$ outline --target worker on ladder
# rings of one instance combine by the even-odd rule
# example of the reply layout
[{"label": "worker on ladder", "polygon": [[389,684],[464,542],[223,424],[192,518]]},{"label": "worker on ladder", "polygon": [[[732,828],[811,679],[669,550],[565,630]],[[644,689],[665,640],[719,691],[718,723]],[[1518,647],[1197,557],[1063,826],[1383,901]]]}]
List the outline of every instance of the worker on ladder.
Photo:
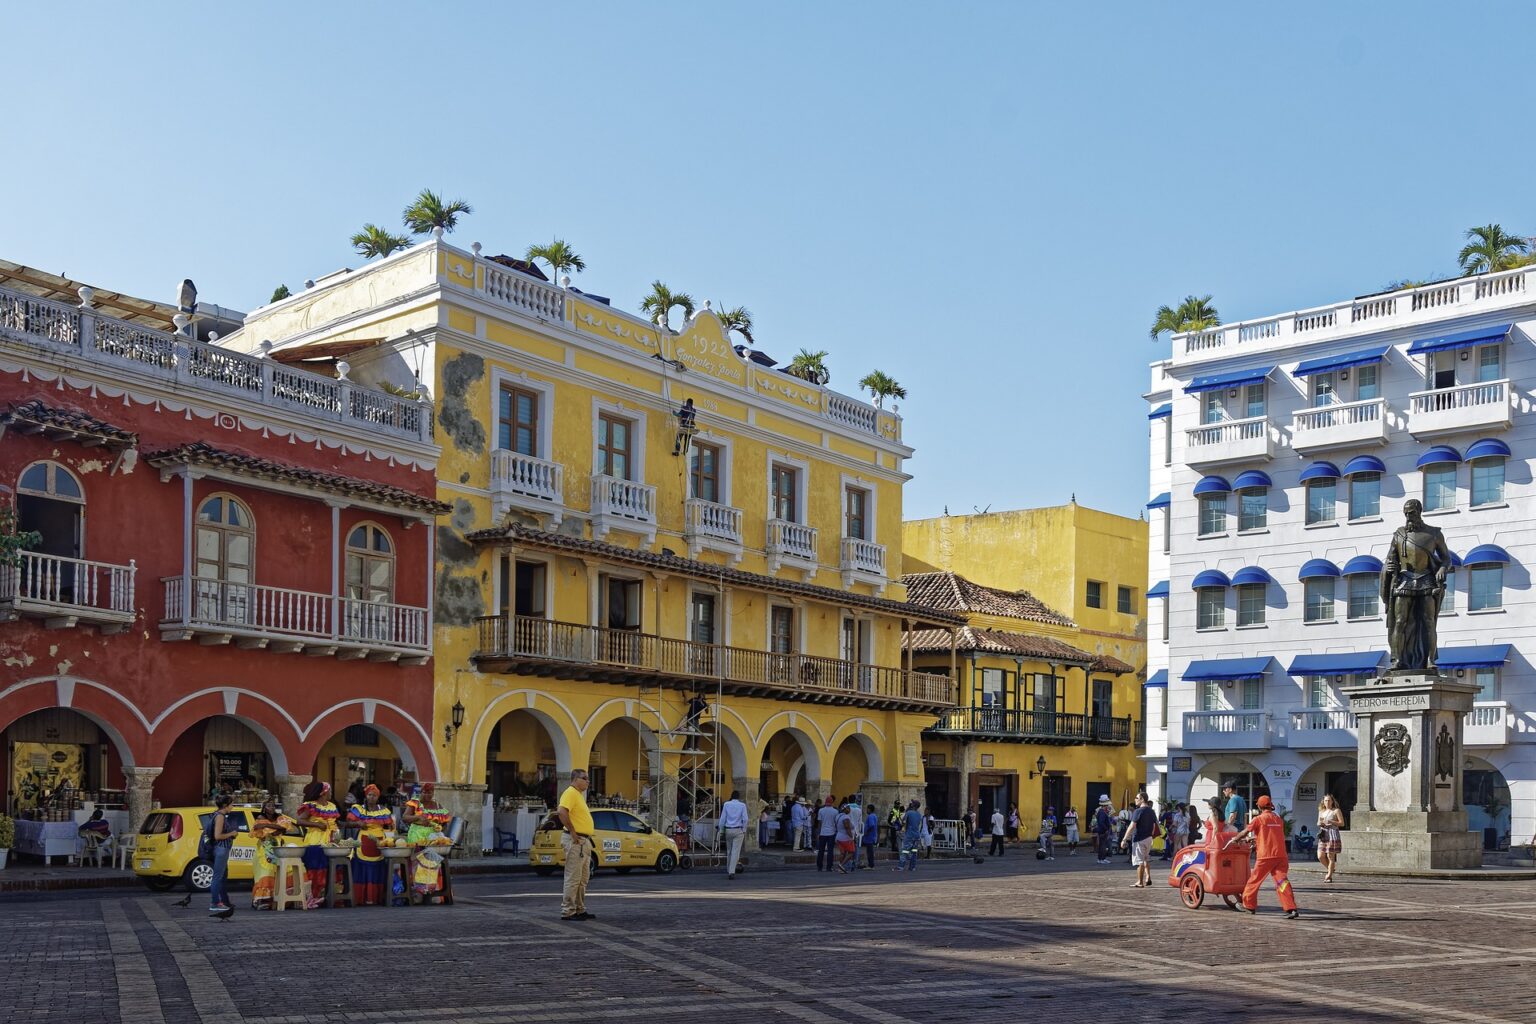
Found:
[{"label": "worker on ladder", "polygon": [[673,456],[686,456],[690,450],[692,438],[697,434],[696,412],[692,398],[688,398],[674,414],[678,422],[678,427],[674,447]]}]

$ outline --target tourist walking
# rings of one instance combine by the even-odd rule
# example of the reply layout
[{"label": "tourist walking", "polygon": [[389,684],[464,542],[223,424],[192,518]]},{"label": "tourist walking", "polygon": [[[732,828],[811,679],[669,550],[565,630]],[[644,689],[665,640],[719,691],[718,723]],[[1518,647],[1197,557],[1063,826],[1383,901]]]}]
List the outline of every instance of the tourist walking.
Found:
[{"label": "tourist walking", "polygon": [[1170,817],[1166,843],[1171,855],[1176,855],[1188,842],[1189,817],[1185,805],[1177,802]]},{"label": "tourist walking", "polygon": [[1325,882],[1330,883],[1334,881],[1338,855],[1342,848],[1341,829],[1345,823],[1343,814],[1333,794],[1326,794],[1320,804],[1317,823],[1318,833],[1316,850],[1318,859],[1326,869]]},{"label": "tourist walking", "polygon": [[902,837],[900,860],[895,870],[916,871],[918,852],[927,831],[927,820],[920,810],[920,803],[915,799],[910,801],[908,808],[902,816],[899,828]]},{"label": "tourist walking", "polygon": [[816,821],[817,834],[816,839],[817,871],[835,871],[835,847],[839,812],[832,796],[827,796],[823,806],[817,810]]},{"label": "tourist walking", "polygon": [[855,840],[856,846],[849,870],[859,870],[859,864],[858,844],[862,841],[864,815],[859,795],[854,793],[848,797],[847,808],[851,823],[850,830]]},{"label": "tourist walking", "polygon": [[837,853],[836,870],[845,874],[857,868],[859,827],[850,811],[850,805],[845,803],[841,808],[836,820],[836,828],[835,832]]},{"label": "tourist walking", "polygon": [[560,796],[557,811],[563,830],[561,841],[565,859],[560,915],[564,921],[585,921],[597,917],[586,910],[585,898],[590,876],[595,824],[585,798],[590,783],[588,773],[581,769],[573,769],[570,784]]},{"label": "tourist walking", "polygon": [[1113,840],[1114,820],[1113,809],[1108,795],[1101,795],[1094,815],[1093,830],[1095,841],[1096,863],[1105,865],[1110,864]]},{"label": "tourist walking", "polygon": [[1006,823],[1004,815],[1000,807],[995,807],[990,819],[991,833],[991,839],[988,856],[1003,856],[1005,849],[1004,843]]},{"label": "tourist walking", "polygon": [[1136,881],[1132,887],[1145,888],[1151,886],[1151,847],[1157,831],[1157,817],[1146,794],[1141,792],[1136,799],[1136,805],[1121,845],[1130,847],[1132,864],[1136,870]]},{"label": "tourist walking", "polygon": [[1021,821],[1018,810],[1017,805],[1010,805],[1007,822],[1007,838],[1010,843],[1015,842],[1020,838]]},{"label": "tourist walking", "polygon": [[863,845],[866,856],[868,869],[876,868],[876,850],[879,844],[879,814],[872,804],[865,814],[863,830]]},{"label": "tourist walking", "polygon": [[722,805],[718,824],[726,851],[727,880],[734,879],[740,858],[748,823],[748,808],[741,798],[740,791],[733,790],[729,799]]},{"label": "tourist walking", "polygon": [[1286,850],[1284,821],[1274,812],[1271,798],[1267,794],[1257,797],[1255,804],[1258,812],[1253,821],[1224,844],[1223,849],[1228,849],[1248,836],[1252,836],[1256,847],[1257,859],[1242,894],[1242,909],[1251,914],[1257,914],[1259,888],[1266,877],[1273,876],[1279,900],[1287,918],[1296,919],[1300,915],[1288,878],[1288,855]]},{"label": "tourist walking", "polygon": [[923,853],[924,859],[931,859],[932,855],[934,828],[935,830],[935,817],[930,809],[924,809],[922,838],[923,842]]},{"label": "tourist walking", "polygon": [[792,851],[803,851],[812,849],[812,844],[807,833],[811,815],[806,801],[802,798],[797,798],[791,808],[790,817],[791,828],[790,833]]},{"label": "tourist walking", "polygon": [[229,858],[233,840],[239,834],[234,816],[228,812],[234,798],[228,793],[220,793],[215,802],[216,809],[209,825],[209,844],[213,870],[210,891],[210,914],[226,914],[231,911],[226,888]]},{"label": "tourist walking", "polygon": [[1223,794],[1226,799],[1223,815],[1225,823],[1235,830],[1242,831],[1248,825],[1247,814],[1248,816],[1246,800],[1236,792],[1235,783],[1229,779],[1223,785]]},{"label": "tourist walking", "polygon": [[970,849],[979,845],[978,816],[977,808],[973,805],[966,810],[964,817],[966,848]]},{"label": "tourist walking", "polygon": [[1076,806],[1070,806],[1063,816],[1063,823],[1069,856],[1075,856],[1076,850],[1080,840],[1079,818]]},{"label": "tourist walking", "polygon": [[1057,824],[1054,807],[1048,807],[1041,819],[1039,837],[1039,849],[1046,860],[1054,860],[1054,836]]}]

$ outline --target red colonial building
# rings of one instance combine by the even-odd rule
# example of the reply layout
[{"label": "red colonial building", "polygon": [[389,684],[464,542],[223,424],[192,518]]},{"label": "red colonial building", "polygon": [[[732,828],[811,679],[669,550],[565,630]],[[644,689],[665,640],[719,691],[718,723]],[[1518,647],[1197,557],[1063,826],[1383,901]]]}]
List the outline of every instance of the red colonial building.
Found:
[{"label": "red colonial building", "polygon": [[432,727],[432,569],[434,519],[449,510],[436,500],[430,404],[353,386],[341,361],[333,377],[208,345],[225,311],[187,316],[171,307],[93,289],[16,264],[0,262],[0,501],[13,508],[16,530],[37,535],[0,569],[0,785],[11,813],[43,805],[62,809],[83,794],[106,804],[125,802],[134,827],[155,800],[166,806],[196,803],[224,782],[241,791],[274,791],[289,803],[312,777],[337,787],[438,777]]}]

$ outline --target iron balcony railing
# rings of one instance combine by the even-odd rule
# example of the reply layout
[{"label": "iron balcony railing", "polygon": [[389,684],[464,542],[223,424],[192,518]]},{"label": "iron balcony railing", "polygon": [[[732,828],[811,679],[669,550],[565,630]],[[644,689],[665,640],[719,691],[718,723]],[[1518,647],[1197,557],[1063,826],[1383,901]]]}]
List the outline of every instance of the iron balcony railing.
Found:
[{"label": "iron balcony railing", "polygon": [[1079,713],[975,707],[952,709],[944,713],[937,724],[928,731],[937,733],[976,734],[1044,741],[1116,744],[1129,744],[1132,739],[1132,719],[1086,715]]},{"label": "iron balcony railing", "polygon": [[952,682],[945,676],[797,653],[779,653],[710,644],[626,630],[576,624],[526,616],[492,616],[479,619],[479,645],[474,657],[481,662],[510,661],[565,662],[573,673],[593,670],[689,680],[718,678],[731,687],[761,688],[766,692],[812,699],[832,697],[860,700],[951,705]]}]

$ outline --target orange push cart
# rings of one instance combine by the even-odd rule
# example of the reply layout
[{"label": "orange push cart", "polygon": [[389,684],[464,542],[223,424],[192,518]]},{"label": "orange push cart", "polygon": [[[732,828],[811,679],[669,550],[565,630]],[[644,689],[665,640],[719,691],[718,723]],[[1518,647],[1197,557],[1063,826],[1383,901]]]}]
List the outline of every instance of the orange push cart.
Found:
[{"label": "orange push cart", "polygon": [[1251,846],[1239,844],[1228,851],[1221,848],[1238,832],[1222,823],[1207,822],[1203,842],[1183,848],[1174,858],[1169,873],[1169,884],[1178,890],[1183,904],[1190,909],[1199,909],[1207,894],[1220,896],[1229,908],[1236,909],[1240,904],[1239,897],[1249,878]]}]

